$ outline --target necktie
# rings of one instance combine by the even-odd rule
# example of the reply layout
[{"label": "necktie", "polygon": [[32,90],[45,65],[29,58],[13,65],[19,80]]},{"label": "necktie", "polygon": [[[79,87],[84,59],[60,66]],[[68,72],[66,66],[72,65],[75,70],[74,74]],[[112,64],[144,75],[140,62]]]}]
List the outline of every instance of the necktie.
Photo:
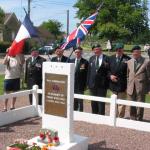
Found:
[{"label": "necktie", "polygon": [[117,63],[119,63],[121,59],[119,56],[118,56],[116,60]]},{"label": "necktie", "polygon": [[61,62],[61,58],[58,57],[57,60],[58,58],[58,62]]},{"label": "necktie", "polygon": [[137,70],[138,62],[136,59],[134,62],[134,72],[138,71]]},{"label": "necktie", "polygon": [[79,66],[80,60],[78,58],[76,61],[76,65],[75,70],[77,70]]},{"label": "necktie", "polygon": [[32,62],[36,61],[35,60],[35,57],[32,57]]},{"label": "necktie", "polygon": [[99,68],[99,57],[97,55],[96,60],[96,64],[95,62],[96,70],[100,69]]}]

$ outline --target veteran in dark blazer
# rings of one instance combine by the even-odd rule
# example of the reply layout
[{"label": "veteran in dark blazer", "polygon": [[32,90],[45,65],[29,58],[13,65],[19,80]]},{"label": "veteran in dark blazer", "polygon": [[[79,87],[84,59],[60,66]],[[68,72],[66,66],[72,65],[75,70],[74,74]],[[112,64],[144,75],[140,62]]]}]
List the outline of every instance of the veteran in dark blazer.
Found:
[{"label": "veteran in dark blazer", "polygon": [[[126,99],[127,79],[127,61],[131,58],[125,54],[124,53],[124,45],[121,43],[117,43],[115,47],[116,53],[117,54],[112,55],[109,59],[109,71],[108,75],[110,80],[109,83],[109,89],[111,90],[113,94],[116,94],[118,99]],[[118,117],[123,118],[125,114],[125,105],[118,105],[117,114]]]},{"label": "veteran in dark blazer", "polygon": [[[102,49],[100,45],[98,44],[93,46],[92,49],[94,53],[94,54],[89,60],[88,74],[87,81],[87,85],[90,91],[91,95],[96,96],[102,97],[106,97],[109,82],[108,75],[108,66],[109,68],[108,60],[109,60],[108,56],[107,56],[102,53]],[[92,113],[97,114],[105,115],[105,103],[103,102],[92,101],[91,104],[92,109]]]},{"label": "veteran in dark blazer", "polygon": [[[150,61],[147,59],[141,56],[141,47],[137,45],[132,48],[132,53],[133,57],[132,59],[128,61],[127,66],[128,64],[128,73],[127,92],[129,99],[129,100],[141,102],[145,102],[145,95],[149,92],[150,94]],[[136,120],[140,120],[139,121],[143,120],[144,110],[144,108],[131,106],[130,109],[130,119]]]},{"label": "veteran in dark blazer", "polygon": [[[30,57],[26,60],[25,71],[25,83],[27,84],[27,88],[30,89],[32,89],[33,84],[34,85],[38,85],[41,90],[42,86],[42,65],[45,60],[46,62],[46,59],[40,56],[39,57],[39,53],[36,48],[33,48],[31,52],[31,57]],[[42,105],[42,96],[43,95],[39,94],[39,100],[38,104],[41,105]],[[30,94],[29,97],[30,104],[32,104],[32,94]]]},{"label": "veteran in dark blazer", "polygon": [[[82,53],[83,49],[81,47],[77,47],[74,52],[75,54],[75,59],[73,59],[69,62],[74,63],[75,63],[75,77],[74,88],[74,92],[77,94],[83,94],[85,89],[86,89],[87,77],[88,65],[88,61],[82,57]],[[74,110],[83,111],[83,100],[81,99],[75,99],[74,102]]]},{"label": "veteran in dark blazer", "polygon": [[60,46],[58,46],[55,48],[55,52],[56,56],[51,59],[52,62],[69,62],[70,61],[69,58],[63,55],[64,51],[63,48],[62,50]]}]

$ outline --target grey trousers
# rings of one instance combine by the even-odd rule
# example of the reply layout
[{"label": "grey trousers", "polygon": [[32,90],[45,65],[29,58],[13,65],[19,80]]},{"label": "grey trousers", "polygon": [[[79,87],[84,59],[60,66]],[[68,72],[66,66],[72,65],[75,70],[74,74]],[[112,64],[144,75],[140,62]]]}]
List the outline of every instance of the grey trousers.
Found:
[{"label": "grey trousers", "polygon": [[[137,107],[131,106],[130,109],[130,119],[136,120],[140,120],[139,121],[143,120],[144,110],[145,109],[141,107]],[[128,99],[132,101],[143,102],[145,102],[145,94],[140,93],[140,94],[136,92],[135,88],[132,95],[128,95]]]}]

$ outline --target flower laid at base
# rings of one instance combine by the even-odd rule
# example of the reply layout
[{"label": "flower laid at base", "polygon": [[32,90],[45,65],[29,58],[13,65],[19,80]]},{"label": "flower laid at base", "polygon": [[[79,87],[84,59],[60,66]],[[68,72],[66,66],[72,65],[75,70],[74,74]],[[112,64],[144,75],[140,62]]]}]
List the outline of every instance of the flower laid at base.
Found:
[{"label": "flower laid at base", "polygon": [[[52,147],[57,146],[60,144],[59,138],[58,136],[58,132],[56,130],[52,129],[41,129],[39,135],[37,139],[37,143],[32,143],[32,145],[28,145],[28,144],[27,140],[23,139],[16,140],[15,143],[16,144],[13,144],[7,147],[7,150],[52,150]],[[41,143],[45,145],[41,147],[39,145],[38,147],[38,143]]]},{"label": "flower laid at base", "polygon": [[38,142],[40,142],[51,145],[52,146],[58,146],[60,143],[58,135],[58,132],[56,130],[52,129],[41,129],[40,131],[40,135],[38,139]]}]

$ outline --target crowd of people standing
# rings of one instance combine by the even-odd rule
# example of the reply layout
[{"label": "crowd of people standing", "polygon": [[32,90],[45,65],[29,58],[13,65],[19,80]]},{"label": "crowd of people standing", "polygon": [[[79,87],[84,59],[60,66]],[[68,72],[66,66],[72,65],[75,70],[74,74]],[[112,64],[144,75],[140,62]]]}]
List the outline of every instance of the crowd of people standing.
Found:
[{"label": "crowd of people standing", "polygon": [[[117,98],[122,99],[128,99],[133,101],[144,102],[145,100],[145,96],[150,90],[150,61],[141,55],[141,47],[137,45],[132,48],[132,58],[124,53],[124,45],[121,43],[117,43],[115,47],[115,54],[111,56],[104,55],[101,45],[97,44],[92,46],[93,56],[92,55],[88,61],[82,56],[83,50],[81,47],[76,47],[74,51],[75,55],[75,59],[71,59],[63,55],[64,51],[58,46],[55,50],[56,56],[51,59],[52,62],[75,63],[75,81],[74,92],[78,94],[84,94],[84,91],[88,88],[91,95],[96,96],[102,97],[106,97],[108,89],[110,89],[112,93],[117,95]],[[34,84],[37,84],[42,89],[42,63],[46,61],[46,59],[40,56],[38,51],[35,47],[31,52],[31,56],[26,60],[25,65],[25,81],[27,84],[27,88],[31,89]],[[17,91],[21,86],[13,88],[14,82],[12,85],[10,81],[16,82],[16,77],[20,85],[21,70],[23,67],[24,62],[24,58],[22,58],[22,61],[18,60],[18,55],[13,57],[16,61],[15,65],[10,64],[12,61],[6,53],[6,56],[3,63],[6,65],[6,71],[4,83],[4,87],[5,93]],[[92,101],[91,104],[92,113],[95,114],[105,115],[105,102]],[[137,107],[130,107],[130,119],[137,120],[143,120],[144,109]],[[79,99],[74,99],[74,110],[79,111],[83,111],[84,109],[83,100]],[[125,105],[117,105],[117,116],[121,118],[125,116]],[[42,105],[42,95],[39,95],[39,105]],[[10,109],[15,109],[15,97]],[[5,105],[3,111],[7,111],[7,100],[5,100]],[[18,71],[13,74],[13,69],[17,68],[21,67]],[[32,95],[29,95],[30,104],[32,104]]]}]

